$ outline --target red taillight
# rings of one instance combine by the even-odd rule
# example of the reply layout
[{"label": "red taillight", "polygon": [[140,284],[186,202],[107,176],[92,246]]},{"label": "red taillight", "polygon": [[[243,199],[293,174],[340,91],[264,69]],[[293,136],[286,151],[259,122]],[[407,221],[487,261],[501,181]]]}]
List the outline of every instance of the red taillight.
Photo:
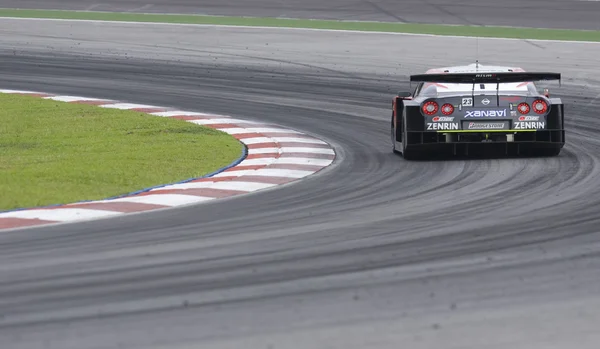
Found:
[{"label": "red taillight", "polygon": [[453,105],[449,104],[444,104],[441,108],[441,112],[445,115],[449,115],[453,113],[454,112],[454,108]]},{"label": "red taillight", "polygon": [[543,114],[548,110],[548,106],[546,102],[544,100],[540,99],[533,101],[532,106],[533,110],[538,114]]},{"label": "red taillight", "polygon": [[433,115],[438,112],[439,107],[437,103],[433,101],[429,101],[425,103],[424,103],[422,107],[423,114],[424,113],[428,115]]},{"label": "red taillight", "polygon": [[524,103],[520,103],[517,108],[520,113],[523,114],[528,114],[530,112],[530,108],[528,104],[523,102]]}]

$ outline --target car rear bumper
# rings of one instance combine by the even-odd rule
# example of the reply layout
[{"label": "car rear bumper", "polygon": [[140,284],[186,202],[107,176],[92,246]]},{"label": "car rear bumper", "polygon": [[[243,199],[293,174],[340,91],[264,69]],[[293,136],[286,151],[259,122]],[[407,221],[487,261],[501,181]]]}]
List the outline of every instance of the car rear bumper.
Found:
[{"label": "car rear bumper", "polygon": [[561,129],[555,129],[547,130],[525,130],[527,131],[515,130],[485,131],[455,130],[447,131],[443,130],[437,131],[409,131],[407,135],[408,139],[408,144],[415,146],[421,145],[464,144],[469,144],[473,145],[478,144],[505,143],[510,144],[546,144],[550,146],[559,145],[564,145],[565,141],[565,130]]}]

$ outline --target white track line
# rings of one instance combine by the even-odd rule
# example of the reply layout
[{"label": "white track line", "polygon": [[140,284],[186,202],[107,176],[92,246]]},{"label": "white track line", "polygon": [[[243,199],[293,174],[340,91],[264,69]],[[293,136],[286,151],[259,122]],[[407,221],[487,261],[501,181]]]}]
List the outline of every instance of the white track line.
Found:
[{"label": "white track line", "polygon": [[8,212],[0,214],[0,218],[10,218],[33,219],[63,222],[109,217],[108,216],[120,215],[123,213],[114,211],[90,209],[74,208],[56,208],[54,209],[37,209],[27,210]]}]

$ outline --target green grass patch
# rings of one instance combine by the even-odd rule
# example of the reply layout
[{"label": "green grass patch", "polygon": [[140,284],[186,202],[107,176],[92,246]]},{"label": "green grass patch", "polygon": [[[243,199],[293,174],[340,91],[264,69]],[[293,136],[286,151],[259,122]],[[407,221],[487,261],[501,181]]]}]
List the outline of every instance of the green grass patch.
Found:
[{"label": "green grass patch", "polygon": [[148,187],[179,181],[208,174],[233,162],[241,156],[244,146],[228,134],[181,120],[154,116],[138,112],[103,108],[87,105],[66,103],[27,96],[0,93],[0,210],[102,199],[135,191]]},{"label": "green grass patch", "polygon": [[375,22],[291,19],[243,17],[236,17],[170,14],[149,14],[79,11],[41,10],[0,9],[0,17],[41,18],[94,20],[166,23],[227,25],[302,28],[388,32],[464,36],[490,37],[509,38],[577,41],[600,41],[600,31],[524,28],[444,25],[424,24],[411,24]]}]

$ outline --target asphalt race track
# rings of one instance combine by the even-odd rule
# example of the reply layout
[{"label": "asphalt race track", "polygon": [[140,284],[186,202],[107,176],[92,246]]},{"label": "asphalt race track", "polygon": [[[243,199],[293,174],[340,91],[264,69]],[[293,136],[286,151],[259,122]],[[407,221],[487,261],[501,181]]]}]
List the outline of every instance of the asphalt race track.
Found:
[{"label": "asphalt race track", "polygon": [[600,22],[597,17],[600,10],[600,3],[594,0],[436,0],[201,0],[162,0],[158,1],[140,0],[0,0],[0,8],[47,9],[61,9],[85,11],[112,11],[140,13],[176,13],[237,16],[325,19],[419,23],[474,25],[488,26],[493,25],[508,26],[600,30]]},{"label": "asphalt race track", "polygon": [[[300,183],[229,200],[167,211],[78,224],[0,233],[0,345],[3,349],[172,348],[512,348],[597,348],[600,340],[600,149],[598,111],[600,100],[600,72],[597,66],[599,44],[440,38],[396,35],[233,28],[12,20],[0,19],[2,87],[116,99],[221,113],[273,122],[315,134],[335,144],[340,161],[324,172]],[[389,135],[390,99],[396,91],[406,89],[406,75],[435,66],[468,63],[478,46],[480,62],[518,65],[528,70],[555,70],[565,74],[562,89],[553,83],[550,90],[567,101],[568,145],[559,157],[534,159],[490,159],[408,162],[390,152]]]}]

